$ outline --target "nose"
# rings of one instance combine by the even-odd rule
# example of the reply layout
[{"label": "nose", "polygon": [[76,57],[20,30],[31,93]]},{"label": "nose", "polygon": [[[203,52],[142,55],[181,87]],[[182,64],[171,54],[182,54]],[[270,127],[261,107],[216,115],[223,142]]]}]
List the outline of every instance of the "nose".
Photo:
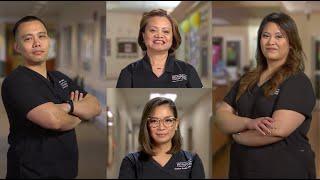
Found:
[{"label": "nose", "polygon": [[160,130],[164,130],[165,129],[164,122],[165,121],[159,121],[158,129]]},{"label": "nose", "polygon": [[34,38],[33,47],[40,47],[40,42],[39,38]]},{"label": "nose", "polygon": [[155,37],[158,38],[163,38],[163,35],[161,31],[157,31],[155,34]]},{"label": "nose", "polygon": [[275,44],[276,40],[275,38],[271,36],[268,40],[267,42],[270,46],[271,45]]}]

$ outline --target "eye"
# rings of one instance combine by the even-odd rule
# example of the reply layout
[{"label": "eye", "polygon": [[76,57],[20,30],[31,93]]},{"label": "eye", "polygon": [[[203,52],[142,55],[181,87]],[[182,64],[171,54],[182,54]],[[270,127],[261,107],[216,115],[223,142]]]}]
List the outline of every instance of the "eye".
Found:
[{"label": "eye", "polygon": [[167,30],[162,32],[166,33],[164,34],[169,34],[171,32]]},{"label": "eye", "polygon": [[271,37],[267,34],[262,34],[263,39],[264,38],[266,38]]},{"label": "eye", "polygon": [[39,38],[46,38],[48,36],[44,35],[40,35]]},{"label": "eye", "polygon": [[276,35],[277,40],[278,39],[283,38],[285,37],[282,35]]},{"label": "eye", "polygon": [[28,37],[23,40],[25,41],[29,41],[33,39],[30,37]]},{"label": "eye", "polygon": [[157,30],[153,29],[148,30],[151,32],[155,32]]}]

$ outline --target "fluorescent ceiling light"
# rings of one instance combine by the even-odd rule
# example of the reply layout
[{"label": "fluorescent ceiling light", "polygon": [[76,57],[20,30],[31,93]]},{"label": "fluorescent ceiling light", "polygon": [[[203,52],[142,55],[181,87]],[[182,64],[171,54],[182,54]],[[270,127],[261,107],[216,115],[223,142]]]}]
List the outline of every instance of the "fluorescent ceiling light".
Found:
[{"label": "fluorescent ceiling light", "polygon": [[175,101],[177,97],[177,94],[171,93],[159,94],[161,93],[151,93],[149,99],[149,100],[157,97],[163,97],[173,100],[171,101]]}]

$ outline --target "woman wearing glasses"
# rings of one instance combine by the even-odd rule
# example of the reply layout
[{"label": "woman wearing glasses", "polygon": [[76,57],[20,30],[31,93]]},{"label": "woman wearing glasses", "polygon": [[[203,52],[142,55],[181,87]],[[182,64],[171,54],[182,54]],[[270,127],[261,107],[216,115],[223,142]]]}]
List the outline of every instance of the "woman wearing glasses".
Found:
[{"label": "woman wearing glasses", "polygon": [[185,151],[181,150],[182,140],[179,127],[179,121],[176,107],[173,101],[166,98],[158,97],[150,100],[146,105],[144,109],[140,126],[139,137],[140,151],[133,153],[129,153],[123,160],[120,168],[119,179],[126,178],[150,179],[156,178],[160,179],[185,178],[205,178],[202,162],[198,155]]}]

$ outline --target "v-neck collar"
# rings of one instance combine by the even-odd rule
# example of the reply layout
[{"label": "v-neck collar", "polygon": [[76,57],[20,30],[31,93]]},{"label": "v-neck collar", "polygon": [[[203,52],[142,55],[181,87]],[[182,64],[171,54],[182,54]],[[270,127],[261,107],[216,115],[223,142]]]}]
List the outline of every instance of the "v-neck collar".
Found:
[{"label": "v-neck collar", "polygon": [[[166,72],[173,72],[174,68],[173,70],[174,66],[174,56],[169,54],[166,60],[164,72],[163,74]],[[143,67],[148,70],[152,72],[152,69],[149,57],[147,54],[143,57]],[[158,77],[160,78],[162,75],[160,76]]]},{"label": "v-neck collar", "polygon": [[152,157],[151,156],[151,161],[156,165],[161,168],[166,168],[171,162],[174,158],[174,154],[172,154],[172,155],[169,160],[168,160],[164,166],[162,166]]}]

